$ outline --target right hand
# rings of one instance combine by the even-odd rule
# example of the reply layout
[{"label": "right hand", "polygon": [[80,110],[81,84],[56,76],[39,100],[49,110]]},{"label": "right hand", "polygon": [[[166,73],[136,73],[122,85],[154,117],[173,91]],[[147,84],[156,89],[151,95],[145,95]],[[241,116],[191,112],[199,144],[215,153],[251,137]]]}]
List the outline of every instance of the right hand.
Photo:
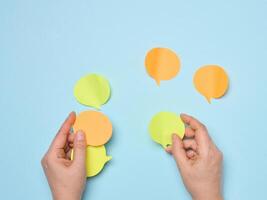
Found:
[{"label": "right hand", "polygon": [[193,200],[221,200],[223,199],[221,191],[221,183],[222,165],[223,155],[210,138],[208,134],[207,128],[201,123],[197,120],[190,116],[183,114],[182,113],[181,117],[184,122],[187,126],[185,133],[186,138],[182,140],[174,133],[172,138],[173,142],[172,146],[167,147],[166,150],[167,152],[172,154],[176,162],[184,183],[187,189],[191,195]]}]

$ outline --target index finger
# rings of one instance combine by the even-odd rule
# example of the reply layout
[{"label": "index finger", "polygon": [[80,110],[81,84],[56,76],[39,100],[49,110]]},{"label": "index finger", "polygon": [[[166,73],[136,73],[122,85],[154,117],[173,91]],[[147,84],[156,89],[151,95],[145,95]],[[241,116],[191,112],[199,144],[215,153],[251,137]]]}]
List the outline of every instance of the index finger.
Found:
[{"label": "index finger", "polygon": [[62,149],[64,148],[67,141],[70,130],[76,119],[76,116],[75,112],[71,112],[66,119],[59,130],[52,143],[50,147],[50,150],[55,149]]},{"label": "index finger", "polygon": [[181,114],[181,118],[185,124],[189,125],[192,129],[196,131],[196,130],[201,129],[205,128],[204,127],[204,125],[196,119],[193,117],[189,115],[185,114]]},{"label": "index finger", "polygon": [[181,119],[183,120],[185,124],[189,125],[194,131],[194,137],[196,141],[198,146],[199,146],[198,150],[202,153],[205,148],[208,148],[208,146],[210,139],[208,134],[208,130],[206,128],[203,124],[193,117],[185,114],[181,114]]}]

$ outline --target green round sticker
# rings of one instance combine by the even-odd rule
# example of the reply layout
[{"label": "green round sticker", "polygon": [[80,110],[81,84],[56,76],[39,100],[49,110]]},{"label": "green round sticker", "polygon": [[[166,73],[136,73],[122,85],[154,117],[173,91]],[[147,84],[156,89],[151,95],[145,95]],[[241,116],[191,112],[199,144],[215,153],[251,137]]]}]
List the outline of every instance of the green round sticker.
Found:
[{"label": "green round sticker", "polygon": [[163,148],[166,148],[167,146],[172,144],[172,134],[177,134],[181,139],[184,137],[185,131],[185,126],[183,122],[180,117],[176,114],[171,112],[158,112],[152,119],[149,125],[149,132],[152,139],[163,146]]},{"label": "green round sticker", "polygon": [[83,77],[79,80],[77,82],[74,88],[74,95],[78,102],[79,102],[84,105],[96,108],[98,109],[109,100],[110,96],[110,86],[108,80],[103,77],[103,76],[95,74],[90,74]]}]

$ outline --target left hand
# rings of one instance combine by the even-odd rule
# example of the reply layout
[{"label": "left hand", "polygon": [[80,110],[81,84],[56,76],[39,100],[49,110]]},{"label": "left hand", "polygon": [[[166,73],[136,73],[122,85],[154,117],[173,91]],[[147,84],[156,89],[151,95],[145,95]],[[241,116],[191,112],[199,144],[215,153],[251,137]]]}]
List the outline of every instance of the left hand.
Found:
[{"label": "left hand", "polygon": [[[46,176],[53,196],[53,200],[80,200],[82,197],[86,182],[86,167],[85,163],[86,155],[86,141],[85,134],[79,130],[76,134],[70,134],[70,130],[75,121],[76,117],[75,113],[73,112],[69,114],[69,115],[58,132],[46,154],[44,156],[41,162]],[[74,159],[72,162],[70,159],[70,155],[72,146],[74,149]]]}]

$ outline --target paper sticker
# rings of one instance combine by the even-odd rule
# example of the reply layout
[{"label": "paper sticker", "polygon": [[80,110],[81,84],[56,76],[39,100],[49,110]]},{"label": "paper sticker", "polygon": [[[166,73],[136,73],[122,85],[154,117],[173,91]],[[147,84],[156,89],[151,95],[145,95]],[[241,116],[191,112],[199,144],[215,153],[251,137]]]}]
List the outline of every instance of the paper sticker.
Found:
[{"label": "paper sticker", "polygon": [[227,74],[223,68],[217,65],[207,65],[202,67],[197,70],[194,76],[194,83],[195,87],[207,100],[210,104],[212,98],[219,98],[223,96],[226,92],[228,88],[229,82]]},{"label": "paper sticker", "polygon": [[[87,145],[86,152],[86,171],[87,177],[91,177],[95,176],[101,172],[104,167],[105,164],[112,159],[112,157],[106,155],[106,150],[104,145],[96,147],[88,146]],[[72,149],[71,156],[71,160],[73,160],[74,156],[73,151]]]},{"label": "paper sticker", "polygon": [[179,57],[171,50],[167,48],[152,48],[147,54],[145,60],[145,64],[147,72],[156,82],[159,86],[161,80],[169,80],[173,78],[179,73],[181,64],[180,61]]},{"label": "paper sticker", "polygon": [[90,74],[83,77],[79,80],[77,82],[74,88],[74,95],[78,102],[79,102],[84,105],[96,108],[98,109],[109,100],[110,96],[110,86],[108,80],[103,77],[103,76],[95,74]]},{"label": "paper sticker", "polygon": [[167,146],[172,144],[172,134],[177,134],[181,139],[184,137],[185,131],[185,126],[179,115],[175,113],[169,112],[160,112],[153,117],[149,125],[149,132],[152,139],[163,146],[163,148],[166,148]]},{"label": "paper sticker", "polygon": [[74,131],[75,133],[80,130],[82,130],[86,135],[87,145],[95,146],[99,146],[104,144],[108,142],[112,135],[112,124],[107,116],[106,117],[103,113],[96,111],[84,111],[79,114],[76,118],[76,120],[73,126]]}]

